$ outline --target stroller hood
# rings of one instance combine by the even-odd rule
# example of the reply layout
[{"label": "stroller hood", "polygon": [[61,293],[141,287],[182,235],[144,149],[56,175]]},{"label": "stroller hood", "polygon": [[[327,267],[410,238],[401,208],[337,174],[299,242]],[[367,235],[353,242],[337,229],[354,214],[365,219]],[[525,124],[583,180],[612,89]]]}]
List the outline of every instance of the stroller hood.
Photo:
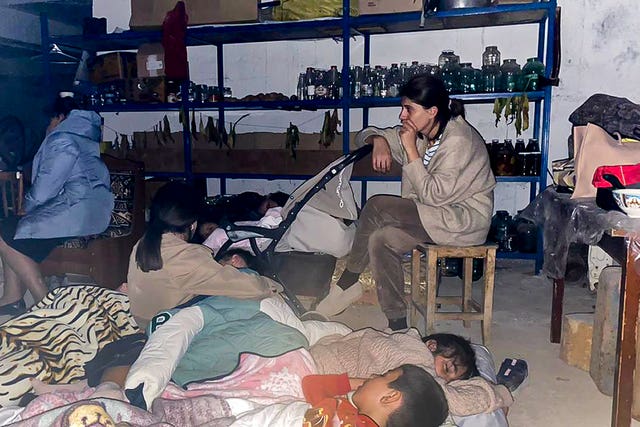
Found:
[{"label": "stroller hood", "polygon": [[[353,167],[353,163],[348,164],[341,170],[346,157],[341,157],[329,165],[318,174],[303,183],[292,193],[289,200],[283,208],[282,215],[284,219],[293,212],[295,213],[296,204],[303,202],[305,197],[312,192],[316,192],[302,207],[286,232],[275,248],[277,252],[299,251],[304,252],[322,252],[338,257],[345,256],[350,251],[355,233],[355,224],[346,225],[344,220],[356,220],[358,216],[358,211],[350,181]],[[316,187],[324,177],[339,170],[321,189]]]}]

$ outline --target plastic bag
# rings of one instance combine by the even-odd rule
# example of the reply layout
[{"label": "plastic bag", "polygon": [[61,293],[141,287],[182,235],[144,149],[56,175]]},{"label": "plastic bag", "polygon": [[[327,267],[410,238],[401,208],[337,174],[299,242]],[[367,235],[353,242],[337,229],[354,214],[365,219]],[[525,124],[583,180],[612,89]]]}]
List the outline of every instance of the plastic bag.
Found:
[{"label": "plastic bag", "polygon": [[[342,12],[343,0],[282,0],[281,5],[273,8],[273,20],[278,21],[285,21],[296,20],[313,19],[321,17],[337,17],[342,16]],[[351,5],[350,10],[351,16],[358,16],[357,2],[356,5]]]}]

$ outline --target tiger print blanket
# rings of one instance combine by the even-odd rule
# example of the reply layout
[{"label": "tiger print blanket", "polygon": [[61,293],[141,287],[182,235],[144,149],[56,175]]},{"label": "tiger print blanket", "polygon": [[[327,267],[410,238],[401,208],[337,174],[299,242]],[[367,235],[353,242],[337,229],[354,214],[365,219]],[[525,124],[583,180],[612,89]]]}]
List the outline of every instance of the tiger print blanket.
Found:
[{"label": "tiger print blanket", "polygon": [[84,364],[94,358],[98,351],[107,344],[124,336],[140,332],[130,313],[128,296],[109,289],[85,285],[56,288],[26,313],[0,325],[0,407],[18,404],[21,398],[32,389],[29,379],[36,378],[48,384],[66,384],[85,378]]}]

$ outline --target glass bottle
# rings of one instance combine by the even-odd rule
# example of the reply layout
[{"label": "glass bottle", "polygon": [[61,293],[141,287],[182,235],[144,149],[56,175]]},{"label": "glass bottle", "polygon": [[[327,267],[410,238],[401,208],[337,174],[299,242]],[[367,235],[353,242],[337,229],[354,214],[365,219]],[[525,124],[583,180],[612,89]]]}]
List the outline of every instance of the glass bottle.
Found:
[{"label": "glass bottle", "polygon": [[545,70],[544,64],[537,59],[538,58],[532,57],[534,58],[528,58],[526,63],[522,69],[523,91],[537,91],[539,88],[539,77],[544,76]]},{"label": "glass bottle", "polygon": [[526,175],[531,176],[536,176],[540,174],[541,168],[541,152],[539,144],[537,138],[530,138],[525,150],[529,153],[526,169]]},{"label": "glass bottle", "polygon": [[336,65],[332,65],[329,70],[327,75],[328,87],[328,98],[336,100],[340,98],[339,90],[341,85],[340,77],[340,73],[339,73]]},{"label": "glass bottle", "polygon": [[306,100],[311,100],[315,98],[315,71],[313,67],[307,67],[305,75],[305,86],[306,90],[305,97]]},{"label": "glass bottle", "polygon": [[305,83],[305,73],[300,73],[298,78],[297,89],[297,93],[296,93],[298,100],[303,100],[305,97],[306,88]]},{"label": "glass bottle", "polygon": [[498,46],[487,46],[482,56],[482,65],[483,67],[487,66],[491,66],[500,67],[501,63],[501,55],[497,47]]},{"label": "glass bottle", "polygon": [[365,64],[363,70],[363,75],[361,87],[361,97],[373,97],[373,74],[371,68],[369,64]]},{"label": "glass bottle", "polygon": [[515,92],[521,90],[521,78],[522,74],[520,65],[516,61],[516,59],[505,59],[501,68],[501,80],[502,82],[501,89],[506,92]]},{"label": "glass bottle", "polygon": [[388,95],[391,97],[398,97],[401,84],[399,78],[400,80],[400,74],[399,69],[397,63],[392,63],[389,71],[387,80],[388,88]]},{"label": "glass bottle", "polygon": [[323,70],[316,70],[315,99],[324,99],[328,97],[327,71]]},{"label": "glass bottle", "polygon": [[515,145],[516,165],[515,175],[524,176],[526,171],[525,166],[525,155],[524,153],[526,150],[524,139],[518,138]]},{"label": "glass bottle", "polygon": [[399,71],[400,81],[400,85],[404,85],[409,79],[409,71],[406,62],[401,62],[400,64]]},{"label": "glass bottle", "polygon": [[354,99],[360,99],[362,92],[361,86],[363,77],[363,68],[360,66],[356,66],[352,68],[351,83],[351,88],[352,94],[351,94]]},{"label": "glass bottle", "polygon": [[373,93],[373,97],[382,97],[382,86],[383,74],[381,65],[376,65],[373,71],[372,77]]},{"label": "glass bottle", "polygon": [[410,78],[411,78],[419,74],[420,74],[420,68],[419,61],[412,61],[409,71]]}]

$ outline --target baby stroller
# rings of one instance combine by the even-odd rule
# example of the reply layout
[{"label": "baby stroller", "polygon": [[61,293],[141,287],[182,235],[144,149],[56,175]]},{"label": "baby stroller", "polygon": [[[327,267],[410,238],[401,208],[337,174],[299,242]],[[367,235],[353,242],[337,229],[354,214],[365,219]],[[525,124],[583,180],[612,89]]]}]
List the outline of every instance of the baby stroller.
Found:
[{"label": "baby stroller", "polygon": [[[372,149],[372,145],[366,145],[341,157],[330,164],[319,173],[296,188],[282,209],[283,220],[277,227],[272,229],[227,223],[219,225],[226,231],[228,239],[220,248],[216,254],[216,259],[220,260],[232,244],[248,239],[253,252],[264,269],[263,274],[281,283],[284,289],[284,296],[290,306],[297,315],[303,315],[307,311],[292,291],[298,281],[309,281],[320,285],[329,283],[337,259],[349,253],[355,234],[355,221],[358,217],[358,210],[350,183],[353,164],[369,154]],[[324,261],[320,269],[306,269],[301,260],[307,257],[321,257]],[[260,249],[257,241],[264,238],[271,239],[266,248]]]}]

